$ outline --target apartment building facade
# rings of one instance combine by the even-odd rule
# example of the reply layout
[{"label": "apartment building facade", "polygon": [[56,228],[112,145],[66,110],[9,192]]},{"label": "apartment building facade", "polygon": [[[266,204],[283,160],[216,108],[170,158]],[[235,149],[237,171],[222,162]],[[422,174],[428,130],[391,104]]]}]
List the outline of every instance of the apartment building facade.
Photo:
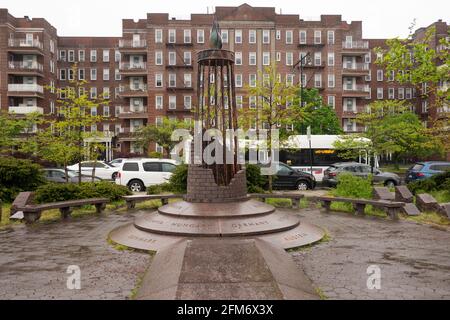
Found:
[{"label": "apartment building facade", "polygon": [[[318,89],[324,101],[335,109],[345,132],[356,132],[364,130],[353,121],[359,112],[363,112],[370,102],[379,99],[408,99],[425,120],[428,115],[427,109],[417,107],[417,94],[413,88],[396,84],[388,74],[373,62],[377,59],[373,48],[385,46],[385,40],[367,40],[363,38],[362,21],[344,22],[340,15],[322,15],[318,21],[305,21],[298,15],[276,13],[274,7],[252,7],[246,4],[238,7],[216,7],[215,14],[191,14],[191,20],[170,19],[169,14],[148,13],[146,19],[134,20],[124,19],[122,36],[102,38],[88,37],[58,37],[55,28],[42,19],[13,18],[5,9],[0,9],[0,69],[2,73],[0,84],[1,108],[19,114],[24,111],[31,112],[33,106],[49,116],[55,113],[55,94],[46,91],[29,93],[23,90],[34,89],[41,91],[40,86],[54,83],[58,86],[66,86],[69,79],[74,76],[69,69],[76,62],[78,67],[78,76],[89,81],[91,97],[106,93],[110,98],[110,105],[102,110],[92,111],[104,115],[105,121],[101,125],[87,130],[104,131],[115,156],[140,154],[142,150],[134,141],[133,132],[147,123],[160,123],[165,116],[189,121],[193,119],[192,108],[197,102],[197,73],[196,56],[199,51],[208,48],[210,30],[214,18],[220,23],[223,48],[235,52],[235,77],[237,106],[244,108],[256,108],[259,98],[247,95],[246,86],[255,86],[265,67],[275,62],[280,78],[287,83]],[[27,69],[24,75],[16,69],[25,63],[43,71]],[[448,29],[448,25],[440,20],[438,37],[445,36],[442,29]],[[301,72],[293,66],[302,58],[305,62]],[[42,48],[35,48],[36,41],[42,42]],[[151,150],[161,150],[154,143]]]}]

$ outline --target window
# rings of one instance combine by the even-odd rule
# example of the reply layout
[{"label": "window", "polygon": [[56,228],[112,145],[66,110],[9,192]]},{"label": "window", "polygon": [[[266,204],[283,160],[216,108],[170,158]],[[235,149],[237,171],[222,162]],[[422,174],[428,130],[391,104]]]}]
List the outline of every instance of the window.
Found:
[{"label": "window", "polygon": [[97,51],[95,50],[91,50],[90,53],[90,61],[93,62],[97,62]]},{"label": "window", "polygon": [[286,77],[286,84],[287,86],[291,86],[294,85],[294,75],[292,74],[287,74]]},{"label": "window", "polygon": [[75,60],[75,54],[74,50],[69,50],[68,53],[68,61],[70,62],[74,62]]},{"label": "window", "polygon": [[404,98],[404,88],[398,88],[398,99],[403,100]]},{"label": "window", "polygon": [[281,31],[280,30],[276,30],[276,40],[281,40]]},{"label": "window", "polygon": [[169,87],[176,87],[176,74],[172,73],[170,73],[169,76]]},{"label": "window", "polygon": [[79,62],[84,62],[85,60],[85,50],[79,50],[78,52],[78,56]]},{"label": "window", "polygon": [[371,52],[367,53],[364,57],[365,64],[366,63],[371,63]]},{"label": "window", "polygon": [[428,111],[428,101],[426,100],[424,101],[422,101],[422,113],[427,113]]},{"label": "window", "polygon": [[104,87],[103,90],[103,98],[105,99],[109,99],[110,97],[110,88],[108,87]]},{"label": "window", "polygon": [[161,171],[161,167],[160,163],[156,162],[147,162],[142,164],[143,166],[144,171],[149,172],[159,172]]},{"label": "window", "polygon": [[377,88],[377,99],[383,99],[383,95],[384,91],[383,93],[383,88]]},{"label": "window", "polygon": [[317,66],[321,66],[322,62],[321,61],[321,52],[315,52],[314,55],[314,65]]},{"label": "window", "polygon": [[55,64],[53,60],[50,60],[50,71],[51,73],[55,73]]},{"label": "window", "polygon": [[[109,117],[110,115],[110,110],[109,106],[103,106],[103,116],[105,117]],[[106,130],[109,131],[109,130],[110,129]],[[109,129],[109,124],[108,127]]]},{"label": "window", "polygon": [[263,52],[263,65],[267,66],[270,65],[270,52]]},{"label": "window", "polygon": [[81,80],[85,80],[85,69],[80,69],[82,68],[78,69],[78,79]]},{"label": "window", "polygon": [[169,109],[174,110],[172,109],[176,109],[176,96],[169,96]]},{"label": "window", "polygon": [[249,65],[256,65],[256,52],[250,52],[249,55]]},{"label": "window", "polygon": [[242,52],[235,52],[235,64],[238,65],[242,65]]},{"label": "window", "polygon": [[191,53],[190,51],[186,51],[185,53],[184,51],[184,64],[187,65],[191,65]]},{"label": "window", "polygon": [[62,61],[66,61],[66,51],[64,50],[60,50],[59,53],[59,60]]},{"label": "window", "polygon": [[276,52],[276,61],[279,62],[281,61],[281,52]]},{"label": "window", "polygon": [[103,79],[104,81],[108,81],[109,79],[109,71],[111,70],[107,69],[103,69]]},{"label": "window", "polygon": [[50,114],[54,114],[55,112],[55,105],[54,101],[50,101]]},{"label": "window", "polygon": [[410,88],[406,88],[406,99],[412,99],[412,89]]},{"label": "window", "polygon": [[176,41],[176,30],[174,29],[169,29],[168,34],[169,35],[168,38],[169,38],[168,41],[170,43],[175,43]]},{"label": "window", "polygon": [[356,99],[352,98],[344,98],[344,111],[349,112],[355,112],[356,110]]},{"label": "window", "polygon": [[394,81],[395,77],[395,71],[391,71],[389,72],[388,81]]},{"label": "window", "polygon": [[176,52],[172,51],[171,51],[168,53],[169,57],[169,65],[176,65]]},{"label": "window", "polygon": [[256,30],[249,30],[249,43],[251,44],[255,44],[256,42]]},{"label": "window", "polygon": [[291,30],[286,30],[286,44],[292,44],[293,42],[293,31]]},{"label": "window", "polygon": [[229,40],[227,39],[229,39],[228,34],[228,30],[224,29],[222,31],[221,29],[221,34],[222,42],[224,43],[228,43]]},{"label": "window", "polygon": [[242,42],[242,30],[235,30],[235,43],[237,44],[241,44]]},{"label": "window", "polygon": [[344,131],[347,132],[352,132],[356,131],[356,122],[354,120],[350,119],[343,119],[344,123]]},{"label": "window", "polygon": [[51,39],[50,42],[50,52],[52,53],[56,52],[54,51],[55,47],[54,44],[54,40]]},{"label": "window", "polygon": [[263,30],[263,44],[269,44],[270,42],[270,30]]},{"label": "window", "polygon": [[319,30],[315,30],[314,33],[314,44],[321,44],[322,40],[321,42],[321,31]]},{"label": "window", "polygon": [[329,95],[327,98],[327,104],[333,108],[334,110],[335,108],[335,96],[333,95]]},{"label": "window", "polygon": [[96,99],[97,97],[97,88],[95,87],[91,87],[90,90],[90,98],[92,99]]},{"label": "window", "polygon": [[335,64],[335,56],[334,52],[329,52],[328,55],[328,66],[334,66]]},{"label": "window", "polygon": [[163,52],[161,51],[155,51],[155,65],[162,65],[163,63]]},{"label": "window", "polygon": [[383,70],[377,70],[377,81],[383,81]]},{"label": "window", "polygon": [[121,112],[122,108],[121,106],[115,106],[115,117],[118,117]]},{"label": "window", "polygon": [[162,43],[163,41],[163,33],[162,29],[155,29],[155,43]]},{"label": "window", "polygon": [[68,80],[74,80],[74,70],[70,69],[68,69]]},{"label": "window", "polygon": [[187,109],[191,109],[192,101],[192,96],[186,95],[188,96],[184,96],[184,108]]},{"label": "window", "polygon": [[191,30],[189,29],[185,29],[183,33],[184,35],[184,43],[191,43]]},{"label": "window", "polygon": [[164,109],[163,108],[163,96],[161,95],[156,95],[155,98],[155,109],[160,110]]},{"label": "window", "polygon": [[335,34],[333,30],[329,30],[328,32],[327,30],[327,43],[332,45],[333,44],[335,43]]},{"label": "window", "polygon": [[243,96],[236,96],[236,107],[238,108],[242,108],[243,106]]},{"label": "window", "polygon": [[121,54],[119,50],[115,50],[115,62],[120,62],[121,60]]},{"label": "window", "polygon": [[168,163],[163,163],[161,164],[162,166],[162,171],[165,172],[173,172],[176,168],[176,166],[172,164]]},{"label": "window", "polygon": [[256,96],[250,96],[249,99],[249,108],[254,109],[256,108]]},{"label": "window", "polygon": [[122,169],[124,171],[130,172],[130,171],[134,172],[138,172],[139,170],[139,168],[138,163],[130,162],[128,162],[123,164]]},{"label": "window", "polygon": [[103,50],[103,62],[109,62],[110,60],[110,51],[108,50]]},{"label": "window", "polygon": [[366,82],[367,81],[371,81],[371,71],[369,68],[369,71],[367,75],[365,77]]},{"label": "window", "polygon": [[97,69],[95,68],[93,68],[90,70],[91,72],[90,76],[91,80],[95,80],[93,81],[97,80]]},{"label": "window", "polygon": [[203,44],[205,41],[205,33],[203,29],[198,29],[197,32],[197,43],[199,43]]},{"label": "window", "polygon": [[59,79],[62,80],[66,80],[66,69],[60,69],[60,75]]},{"label": "window", "polygon": [[293,64],[293,53],[291,52],[286,52],[286,65],[288,66],[292,66]]},{"label": "window", "polygon": [[306,30],[300,30],[299,33],[299,43],[302,44],[306,44],[307,40],[307,34]]},{"label": "window", "polygon": [[155,87],[163,87],[163,75],[160,73],[156,73],[155,76]]},{"label": "window", "polygon": [[314,77],[314,86],[317,88],[321,88],[322,86],[322,75],[320,74],[315,74]]},{"label": "window", "polygon": [[395,99],[395,89],[393,88],[388,88],[388,99]]},{"label": "window", "polygon": [[335,86],[335,75],[333,74],[328,74],[328,87],[330,88],[334,88]]},{"label": "window", "polygon": [[256,87],[256,74],[249,74],[249,86],[252,87]]},{"label": "window", "polygon": [[235,83],[236,87],[242,87],[242,74],[236,74],[235,79],[236,77],[236,79]]},{"label": "window", "polygon": [[119,69],[115,69],[115,79],[116,81],[120,81],[121,79],[121,75]]},{"label": "window", "polygon": [[189,73],[185,73],[184,76],[184,87],[187,88],[191,88],[192,86],[192,75]]}]

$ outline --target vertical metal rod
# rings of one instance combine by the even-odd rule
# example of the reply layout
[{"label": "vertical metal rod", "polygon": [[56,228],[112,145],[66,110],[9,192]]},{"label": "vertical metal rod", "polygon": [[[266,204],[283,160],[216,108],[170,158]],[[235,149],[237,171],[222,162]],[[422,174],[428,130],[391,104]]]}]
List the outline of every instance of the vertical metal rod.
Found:
[{"label": "vertical metal rod", "polygon": [[222,157],[224,170],[223,171],[224,175],[223,179],[224,185],[228,185],[229,181],[228,176],[228,165],[226,161],[226,119],[225,108],[224,99],[225,101],[224,94],[224,82],[223,65],[223,61],[221,61],[220,66],[220,75],[221,97],[222,119],[222,129],[223,149],[223,153]]},{"label": "vertical metal rod", "polygon": [[[235,146],[233,135],[234,134],[236,129],[234,126],[232,116],[235,111],[233,107],[233,102],[234,98],[231,94],[231,81],[230,62],[226,63],[227,85],[228,108],[228,127],[230,130],[230,135],[229,139],[230,145],[230,150],[233,154],[233,159],[232,170],[231,174],[233,175],[237,172],[236,167],[237,163],[236,159]],[[231,175],[230,178],[231,180]]]},{"label": "vertical metal rod", "polygon": [[[233,97],[232,101],[233,109],[234,109],[233,116],[233,126],[235,130],[238,128],[237,119],[237,109],[235,95],[236,94],[235,87],[235,77],[234,72],[233,63],[230,63],[231,67],[230,73],[231,75],[230,83],[231,87],[231,93]],[[235,174],[240,168],[240,167],[237,162],[238,149],[239,147],[238,142],[238,138],[235,134],[235,139],[234,137],[235,143],[234,147],[235,149],[235,162],[236,170]]]}]

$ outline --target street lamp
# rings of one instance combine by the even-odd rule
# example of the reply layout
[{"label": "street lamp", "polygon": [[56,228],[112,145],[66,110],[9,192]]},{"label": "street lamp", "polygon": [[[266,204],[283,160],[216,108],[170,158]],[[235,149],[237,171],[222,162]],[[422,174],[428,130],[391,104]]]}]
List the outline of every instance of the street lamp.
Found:
[{"label": "street lamp", "polygon": [[311,53],[307,51],[306,55],[302,56],[301,57],[293,66],[294,71],[297,68],[300,72],[300,97],[301,107],[303,104],[303,69],[306,64],[310,64],[311,62]]}]

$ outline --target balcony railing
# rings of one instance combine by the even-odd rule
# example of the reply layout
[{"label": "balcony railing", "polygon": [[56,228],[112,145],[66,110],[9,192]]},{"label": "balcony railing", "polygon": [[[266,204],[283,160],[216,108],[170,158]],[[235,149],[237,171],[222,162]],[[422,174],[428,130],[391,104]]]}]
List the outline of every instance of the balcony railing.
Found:
[{"label": "balcony railing", "polygon": [[121,62],[120,65],[120,69],[123,70],[127,71],[130,70],[142,70],[142,71],[146,70],[147,67],[145,62],[139,63]]},{"label": "balcony railing", "polygon": [[368,49],[369,47],[369,45],[368,41],[343,41],[342,43],[342,47],[346,49]]},{"label": "balcony railing", "polygon": [[42,107],[34,106],[10,106],[8,109],[10,113],[21,114],[25,114],[34,113],[36,112],[42,114],[44,113],[44,111]]},{"label": "balcony railing", "polygon": [[43,70],[43,65],[39,63],[35,62],[30,63],[28,62],[24,62],[18,61],[20,62],[10,61],[8,65],[10,67],[8,68],[13,70],[28,71],[37,71],[42,72]]},{"label": "balcony railing", "polygon": [[141,92],[147,92],[147,85],[145,84],[141,84],[137,85],[131,85],[121,86],[120,88],[120,92],[132,91]]},{"label": "balcony railing", "polygon": [[141,106],[123,106],[122,108],[121,106],[120,113],[123,114],[132,114],[147,113],[148,110],[147,107]]},{"label": "balcony railing", "polygon": [[369,64],[367,63],[355,63],[351,65],[349,65],[343,64],[343,69],[347,71],[368,71],[369,69]]},{"label": "balcony railing", "polygon": [[39,41],[35,39],[31,40],[23,39],[9,39],[8,42],[9,47],[31,48],[37,48],[41,50],[43,50],[43,44]]},{"label": "balcony railing", "polygon": [[144,48],[148,45],[147,44],[146,40],[128,40],[123,39],[119,40],[119,48]]},{"label": "balcony railing", "polygon": [[15,92],[32,92],[43,93],[43,86],[42,86],[35,84],[9,84],[8,87],[8,91]]},{"label": "balcony railing", "polygon": [[367,93],[370,92],[370,87],[367,85],[356,85],[350,88],[345,86],[343,88],[344,91],[349,92],[363,92]]}]

